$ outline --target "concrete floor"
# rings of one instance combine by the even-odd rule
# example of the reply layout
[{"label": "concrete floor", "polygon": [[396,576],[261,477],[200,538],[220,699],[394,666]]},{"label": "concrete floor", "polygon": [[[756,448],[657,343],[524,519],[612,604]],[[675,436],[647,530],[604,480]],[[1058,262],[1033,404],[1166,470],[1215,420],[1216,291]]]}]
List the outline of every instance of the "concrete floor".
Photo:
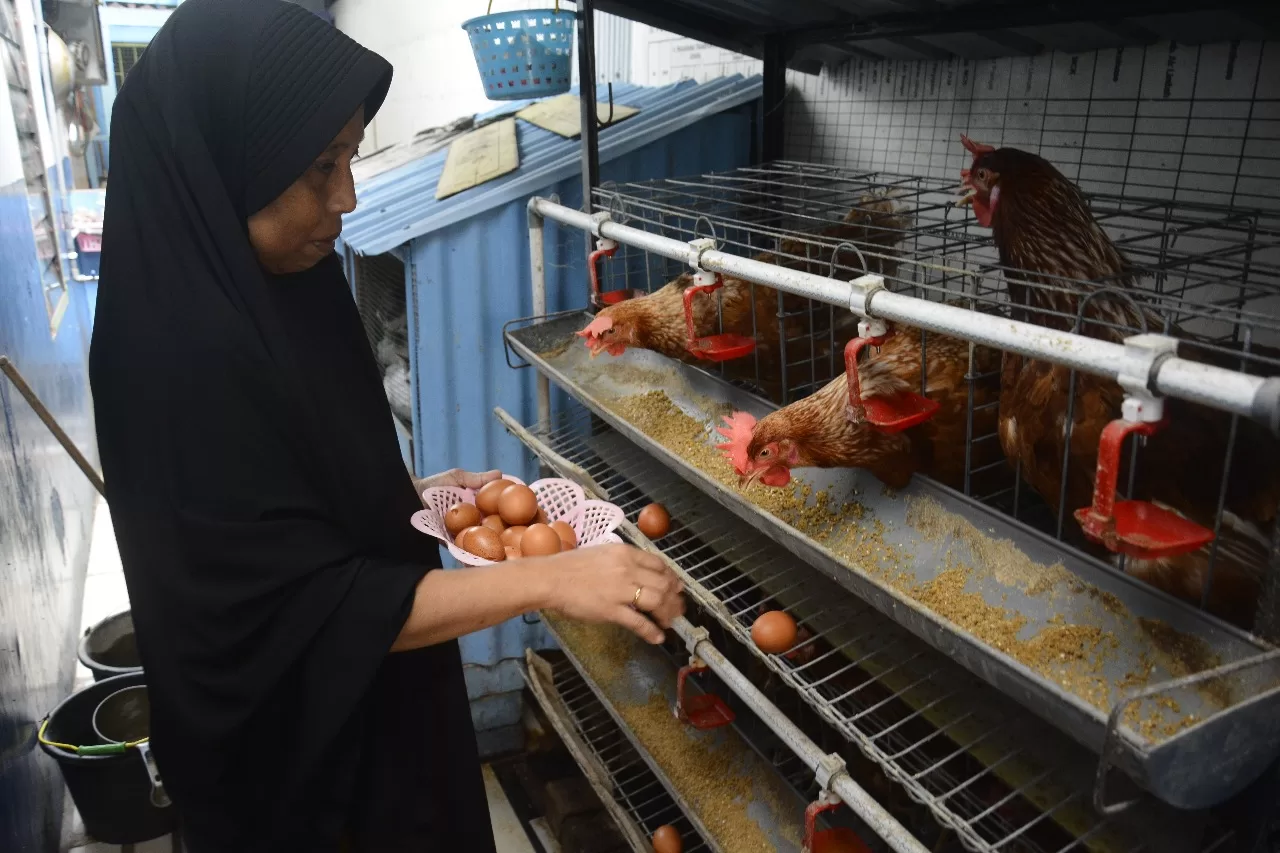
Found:
[{"label": "concrete floor", "polygon": [[[83,607],[81,632],[105,618],[128,609],[129,603],[126,585],[110,519],[105,503],[100,501],[96,510]],[[491,768],[487,764],[483,769],[498,853],[538,853],[525,832]],[[64,849],[72,853],[111,853],[121,850],[119,846],[96,843],[83,845],[84,835],[77,816],[69,814]],[[134,846],[135,853],[171,853],[169,838],[162,838]],[[93,681],[91,673],[81,665],[77,665],[77,689]]]}]

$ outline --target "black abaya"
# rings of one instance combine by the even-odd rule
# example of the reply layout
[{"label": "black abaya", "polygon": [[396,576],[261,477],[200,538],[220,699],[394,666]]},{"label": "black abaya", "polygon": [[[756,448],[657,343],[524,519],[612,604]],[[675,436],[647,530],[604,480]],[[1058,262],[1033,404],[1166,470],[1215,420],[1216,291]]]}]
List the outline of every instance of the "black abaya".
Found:
[{"label": "black abaya", "polygon": [[362,103],[371,119],[390,85],[390,66],[302,8],[277,0],[189,0],[178,8],[130,73],[114,104],[100,289],[90,362],[100,452],[152,706],[152,747],[193,853],[335,850],[345,834],[359,851],[494,850],[456,642],[407,653],[387,653],[409,613],[416,584],[439,557],[433,542],[407,525],[419,503],[403,466],[375,364],[336,256],[296,276],[269,276],[256,264],[245,221],[288,187],[318,157]]}]

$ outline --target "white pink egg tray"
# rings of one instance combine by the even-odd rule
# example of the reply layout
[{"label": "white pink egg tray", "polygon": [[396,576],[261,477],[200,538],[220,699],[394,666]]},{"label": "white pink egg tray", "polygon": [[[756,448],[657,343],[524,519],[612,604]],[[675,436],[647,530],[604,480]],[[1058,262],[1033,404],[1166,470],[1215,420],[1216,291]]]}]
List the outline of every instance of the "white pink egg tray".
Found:
[{"label": "white pink egg tray", "polygon": [[[582,488],[570,480],[559,478],[544,478],[528,484],[549,522],[564,521],[573,528],[580,548],[609,543],[622,543],[621,539],[613,532],[625,517],[623,511],[612,503],[587,499]],[[474,566],[487,565],[492,562],[465,551],[454,543],[445,526],[444,517],[449,508],[460,502],[475,504],[475,490],[458,487],[432,487],[421,494],[426,508],[412,516],[411,523],[416,529],[445,543],[450,553],[461,563]],[[516,484],[525,485],[521,479],[504,474],[502,478]]]}]

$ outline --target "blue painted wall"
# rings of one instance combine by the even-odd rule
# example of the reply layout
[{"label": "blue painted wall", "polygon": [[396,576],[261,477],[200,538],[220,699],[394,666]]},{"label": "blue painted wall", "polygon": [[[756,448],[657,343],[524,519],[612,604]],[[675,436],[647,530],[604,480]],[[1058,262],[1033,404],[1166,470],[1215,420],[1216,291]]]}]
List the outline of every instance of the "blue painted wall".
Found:
[{"label": "blue painted wall", "polygon": [[[508,368],[502,340],[503,323],[532,314],[526,199],[522,199],[462,220],[413,241],[406,270],[414,382],[416,471],[427,473],[460,466],[474,470],[500,468],[527,479],[537,472],[521,442],[508,434],[491,413],[498,405],[526,424],[537,417],[533,371]],[[601,165],[601,180],[622,182],[729,170],[751,163],[755,102],[705,118],[681,133],[670,135]],[[585,307],[587,284],[582,232],[547,222],[544,243],[548,311]],[[576,177],[539,189],[537,196],[557,194],[567,207],[581,207],[581,183]]]},{"label": "blue painted wall", "polygon": [[[64,787],[57,768],[35,745],[36,725],[72,689],[75,651],[94,506],[94,490],[8,381],[0,377],[0,770],[0,849],[8,853],[44,853],[57,849]],[[0,350],[15,363],[74,440],[96,462],[87,374],[89,313],[85,291],[73,285],[71,304],[55,338],[51,338],[39,279],[25,187],[21,181],[0,190]]]},{"label": "blue painted wall", "polygon": [[[513,370],[507,365],[502,338],[503,323],[532,314],[526,197],[445,227],[411,242],[406,267],[414,386],[415,414],[415,469],[424,474],[459,466],[472,470],[502,469],[530,482],[538,472],[529,452],[496,421],[492,409],[499,405],[525,424],[537,418],[533,370]],[[504,733],[520,719],[522,682],[518,665],[525,648],[554,648],[554,641],[540,622],[532,617],[515,619],[460,640],[473,717],[484,751],[511,749],[513,744],[501,738],[489,743],[490,734]],[[628,181],[726,170],[750,164],[756,101],[702,120],[686,131],[667,136],[601,165],[602,181]],[[587,283],[582,233],[547,221],[544,244],[548,310],[553,311],[585,306]],[[557,195],[570,207],[580,207],[582,195],[577,177],[541,188],[536,195]],[[442,549],[448,566],[453,559]]]},{"label": "blue painted wall", "polygon": [[99,9],[100,22],[108,71],[106,84],[96,87],[94,91],[94,102],[100,131],[92,141],[102,161],[95,166],[102,168],[109,162],[109,143],[108,138],[112,108],[118,90],[114,78],[112,43],[148,44],[181,0],[149,0],[148,8],[132,8],[127,4],[106,2]]}]

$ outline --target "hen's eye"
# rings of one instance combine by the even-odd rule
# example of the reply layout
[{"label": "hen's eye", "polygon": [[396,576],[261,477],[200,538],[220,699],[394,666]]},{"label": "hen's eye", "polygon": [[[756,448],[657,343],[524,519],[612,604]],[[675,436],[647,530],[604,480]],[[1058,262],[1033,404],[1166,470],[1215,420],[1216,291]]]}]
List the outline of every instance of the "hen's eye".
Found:
[{"label": "hen's eye", "polygon": [[990,175],[989,171],[985,168],[979,168],[977,171],[976,176],[979,180],[984,182],[988,180]]},{"label": "hen's eye", "polygon": [[761,458],[768,458],[771,454],[771,450],[766,448],[760,451],[758,455]]}]

